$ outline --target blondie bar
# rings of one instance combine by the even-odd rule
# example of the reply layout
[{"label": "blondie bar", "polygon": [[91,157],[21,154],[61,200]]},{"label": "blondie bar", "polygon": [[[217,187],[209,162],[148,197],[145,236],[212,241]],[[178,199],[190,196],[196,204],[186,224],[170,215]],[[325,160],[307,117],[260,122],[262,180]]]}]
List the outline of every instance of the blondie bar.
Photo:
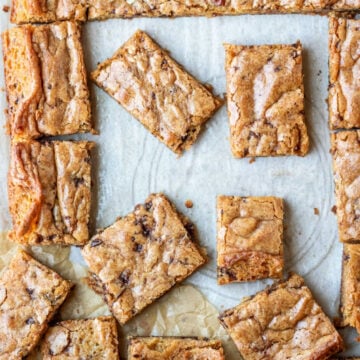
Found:
[{"label": "blondie bar", "polygon": [[89,240],[88,225],[90,215],[91,183],[91,176],[90,153],[93,143],[84,141],[77,142],[65,141],[44,142],[31,141],[12,143],[10,165],[8,179],[8,188],[10,212],[13,220],[13,230],[8,234],[11,240],[24,244],[50,245],[55,243],[62,244],[83,245]]},{"label": "blondie bar", "polygon": [[222,100],[216,97],[204,86],[191,76],[179,65],[145,33],[138,30],[111,58],[101,63],[91,76],[94,82],[108,93],[136,118],[155,136],[173,151],[180,154],[195,142],[203,125],[222,104]]},{"label": "blondie bar", "polygon": [[282,276],[284,262],[283,257],[283,203],[282,199],[274,197],[249,197],[219,196],[217,199],[217,251],[218,283],[223,284],[236,281],[246,281],[267,278],[278,278]]},{"label": "blondie bar", "polygon": [[83,248],[82,253],[89,267],[89,272],[88,284],[98,293],[102,295],[113,314],[122,325],[147,306],[173,287],[173,286],[186,278],[205,262],[205,258],[193,241],[193,228],[187,219],[180,215],[166,197],[161,194],[152,194],[147,199],[144,205],[137,205],[132,213],[122,218],[118,219],[115,223],[94,236],[88,244]]},{"label": "blondie bar", "polygon": [[340,302],[341,322],[341,326],[351,326],[356,328],[359,334],[360,332],[360,260],[360,245],[356,244],[344,244],[343,251],[342,273],[341,290],[341,304]]},{"label": "blondie bar", "polygon": [[44,337],[41,343],[41,351],[44,360],[82,359],[115,360],[119,360],[118,347],[118,338],[116,320],[111,317],[103,317],[91,319],[71,320],[63,321],[49,328]]},{"label": "blondie bar", "polygon": [[39,26],[27,25],[10,29],[2,34],[6,89],[8,102],[8,129],[12,138],[36,138],[47,135],[51,136],[86,132],[92,130],[90,111],[89,93],[87,87],[86,74],[80,37],[80,27],[72,22],[63,22]]},{"label": "blondie bar", "polygon": [[36,345],[45,331],[48,323],[64,301],[71,288],[71,284],[67,281],[63,279],[56,273],[35,260],[22,250],[19,250],[8,266],[0,276],[0,359],[21,359],[27,355]]},{"label": "blondie bar", "polygon": [[305,286],[304,281],[300,276],[294,274],[286,281],[282,281],[269,287],[252,297],[244,299],[239,305],[224,312],[220,317],[221,323],[233,339],[244,360],[257,360],[264,359],[281,360],[285,359],[318,360],[324,360],[343,349],[343,341],[331,322],[314,299],[309,289]]},{"label": "blondie bar", "polygon": [[337,209],[336,213],[337,217],[340,242],[360,242],[360,205],[359,201],[360,191],[360,130],[354,131],[346,131],[335,133],[331,135],[332,149],[331,149],[333,161],[333,169],[335,185],[336,205]]},{"label": "blondie bar", "polygon": [[160,360],[181,360],[185,359],[208,360],[225,360],[224,353],[221,342],[217,340],[202,339],[194,338],[159,337],[137,337],[129,339],[128,358],[130,360],[140,359],[145,360],[151,360],[155,359]]},{"label": "blondie bar", "polygon": [[347,129],[360,127],[360,87],[357,74],[358,63],[357,62],[357,55],[360,51],[360,20],[341,18],[333,16],[329,18],[329,93],[328,104],[329,102],[329,120],[331,129],[336,129],[345,128]]},{"label": "blondie bar", "polygon": [[302,47],[299,42],[292,45],[277,45],[241,46],[225,44],[226,56],[225,64],[227,87],[227,101],[230,130],[230,142],[233,155],[240,158],[244,157],[290,155],[297,155],[304,156],[308,152],[309,142],[304,116],[304,94],[302,68]]}]

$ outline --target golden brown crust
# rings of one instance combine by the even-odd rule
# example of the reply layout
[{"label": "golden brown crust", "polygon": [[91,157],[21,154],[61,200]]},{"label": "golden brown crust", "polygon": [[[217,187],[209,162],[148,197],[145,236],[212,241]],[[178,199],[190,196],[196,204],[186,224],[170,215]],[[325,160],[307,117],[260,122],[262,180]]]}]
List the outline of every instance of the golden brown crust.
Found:
[{"label": "golden brown crust", "polygon": [[9,206],[13,221],[13,229],[9,234],[9,238],[14,241],[25,244],[36,244],[47,245],[56,243],[63,244],[83,245],[89,240],[88,225],[90,213],[91,195],[91,176],[90,153],[93,143],[84,141],[80,142],[58,141],[43,143],[32,141],[12,143],[10,165],[8,179]]},{"label": "golden brown crust", "polygon": [[224,284],[236,281],[247,281],[266,278],[280,278],[282,275],[284,262],[283,257],[283,203],[282,199],[273,197],[250,197],[218,196],[217,201],[217,250],[218,284]]},{"label": "golden brown crust", "polygon": [[224,312],[220,317],[221,323],[233,339],[244,360],[251,360],[270,359],[274,360],[293,359],[325,360],[343,349],[343,341],[331,322],[313,298],[311,293],[300,276],[294,274],[286,281],[282,281],[258,293],[253,297],[244,300],[237,306]]},{"label": "golden brown crust", "polygon": [[89,319],[73,320],[63,321],[49,328],[44,337],[41,343],[41,350],[44,360],[82,359],[115,360],[119,360],[118,347],[118,338],[116,321],[114,318],[102,316],[97,318]]},{"label": "golden brown crust", "polygon": [[341,326],[351,326],[356,328],[360,335],[360,257],[360,245],[356,244],[344,244],[343,251],[342,273],[341,290],[341,303],[340,310],[342,318]]},{"label": "golden brown crust", "polygon": [[[114,224],[94,236],[88,244],[83,248],[82,253],[90,269],[88,284],[97,292],[103,296],[113,314],[122,325],[174,286],[189,276],[206,261],[193,241],[190,234],[184,224],[184,220],[165,196],[161,194],[152,194],[147,199],[144,205],[137,205],[132,213],[123,218],[119,218]],[[187,228],[189,223],[185,223]]]},{"label": "golden brown crust", "polygon": [[344,128],[348,129],[360,127],[360,87],[358,79],[358,55],[360,51],[360,20],[332,17],[329,18],[329,78],[330,82],[329,91],[329,120],[331,129],[337,129]]},{"label": "golden brown crust", "polygon": [[304,156],[308,152],[309,142],[304,116],[304,95],[302,69],[302,47],[299,43],[291,45],[240,46],[225,44],[226,56],[227,102],[230,127],[230,140],[232,152],[235,157],[272,156],[285,155],[297,155]]},{"label": "golden brown crust", "polygon": [[88,20],[95,20],[106,19],[115,17],[126,18],[130,18],[139,16],[146,17],[159,17],[200,16],[231,15],[265,13],[326,13],[332,9],[337,10],[355,10],[360,8],[360,0],[296,0],[292,1],[270,0],[263,0],[259,1],[249,0],[240,1],[236,0],[169,0],[165,1],[159,0],[113,0],[109,1],[99,0],[88,0],[89,9],[88,16]]},{"label": "golden brown crust", "polygon": [[85,0],[16,0],[12,0],[11,16],[10,18],[11,22],[18,24],[35,23],[48,23],[58,21],[68,20],[85,21],[86,19],[86,12],[87,6]]},{"label": "golden brown crust", "polygon": [[154,359],[161,360],[225,360],[224,353],[220,340],[215,340],[191,338],[161,337],[136,337],[129,339],[128,356],[129,360],[139,359],[144,360],[152,360]]},{"label": "golden brown crust", "polygon": [[12,139],[35,138],[45,135],[49,136],[91,131],[92,127],[91,120],[90,107],[85,68],[80,40],[80,27],[71,21],[40,26],[28,25],[7,30],[2,34],[6,88],[9,107],[8,112],[8,126]]},{"label": "golden brown crust", "polygon": [[45,266],[39,263],[21,249],[15,256],[1,275],[0,280],[0,358],[16,359],[20,359],[26,356],[36,345],[45,331],[49,322],[57,310],[64,301],[71,288],[71,283],[63,279],[56,273]]},{"label": "golden brown crust", "polygon": [[332,149],[333,169],[335,185],[336,205],[337,209],[336,213],[337,217],[340,242],[360,242],[360,205],[359,201],[360,193],[360,131],[344,131],[331,135]]},{"label": "golden brown crust", "polygon": [[220,99],[212,95],[210,91],[187,73],[162,49],[146,34],[138,30],[111,58],[101,63],[91,75],[93,81],[113,97],[128,111],[136,118],[155,136],[173,151],[180,154],[191,146],[197,138],[202,126],[223,103]]}]

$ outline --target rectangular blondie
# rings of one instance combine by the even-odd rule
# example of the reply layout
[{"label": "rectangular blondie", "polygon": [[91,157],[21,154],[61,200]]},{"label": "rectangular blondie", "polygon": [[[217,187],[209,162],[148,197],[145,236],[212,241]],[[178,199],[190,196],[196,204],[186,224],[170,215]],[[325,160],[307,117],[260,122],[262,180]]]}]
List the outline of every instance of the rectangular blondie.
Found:
[{"label": "rectangular blondie", "polygon": [[136,206],[133,212],[126,216],[118,219],[115,223],[96,234],[82,250],[83,256],[89,267],[89,275],[88,282],[89,286],[102,296],[113,314],[122,325],[169,290],[176,284],[188,277],[207,260],[193,241],[193,228],[189,221],[177,212],[175,208],[163,194],[152,194],[147,199],[145,204]]},{"label": "rectangular blondie", "polygon": [[118,347],[118,337],[116,321],[113,317],[105,316],[96,318],[91,319],[71,320],[63,321],[49,327],[41,343],[41,351],[44,360],[81,359],[112,360],[119,360]]},{"label": "rectangular blondie", "polygon": [[227,103],[230,128],[230,142],[233,155],[238,158],[260,156],[296,155],[303,156],[308,153],[309,140],[305,123],[304,110],[304,93],[302,69],[302,46],[299,42],[292,45],[275,45],[245,46],[225,44],[226,57],[225,66],[227,86]]},{"label": "rectangular blondie", "polygon": [[222,100],[212,94],[209,90],[190,75],[179,65],[143,31],[137,31],[111,58],[98,65],[97,69],[91,73],[92,80],[109,94],[137,119],[155,136],[173,151],[180,154],[195,142],[203,125],[222,104]]},{"label": "rectangular blondie", "polygon": [[275,197],[252,197],[218,196],[217,201],[217,274],[219,284],[225,284],[236,281],[247,281],[266,278],[281,278],[284,264],[283,253],[283,200]]},{"label": "rectangular blondie", "polygon": [[328,102],[329,106],[329,121],[331,129],[339,129],[344,128],[348,129],[360,127],[360,87],[357,74],[358,64],[356,54],[360,53],[360,20],[341,18],[332,15],[329,19],[329,94]]},{"label": "rectangular blondie", "polygon": [[23,359],[35,347],[46,330],[49,322],[65,299],[71,288],[71,283],[63,279],[55,272],[35,260],[24,251],[19,250],[0,276],[0,359]]},{"label": "rectangular blondie", "polygon": [[8,103],[8,130],[13,139],[32,138],[87,132],[92,130],[90,105],[82,47],[80,40],[80,28],[75,22],[63,22],[39,26],[27,25],[6,30],[2,35],[6,91]]},{"label": "rectangular blondie", "polygon": [[8,234],[11,240],[27,245],[39,245],[62,244],[83,245],[89,240],[88,227],[91,203],[91,174],[90,153],[93,143],[84,141],[75,142],[67,141],[40,142],[32,141],[12,143],[8,179],[8,188],[10,212],[13,220],[13,230]]},{"label": "rectangular blondie", "polygon": [[252,360],[269,359],[276,360],[291,359],[314,360],[324,360],[337,353],[343,349],[343,341],[331,322],[314,299],[311,293],[300,276],[293,274],[285,281],[281,281],[269,287],[253,296],[245,299],[237,306],[224,312],[219,318],[221,323],[234,341],[244,360]]},{"label": "rectangular blondie", "polygon": [[135,337],[129,339],[128,354],[128,360],[133,360],[137,359],[150,360],[154,359],[161,360],[176,360],[185,359],[208,360],[225,360],[224,352],[220,341],[208,339],[195,338],[159,337]]},{"label": "rectangular blondie", "polygon": [[341,321],[341,326],[351,326],[357,329],[357,330],[360,335],[360,279],[360,244],[344,244],[343,250],[342,273],[340,305]]},{"label": "rectangular blondie", "polygon": [[336,211],[340,241],[345,242],[356,243],[360,242],[360,205],[359,201],[360,191],[360,130],[346,131],[331,134],[331,148],[335,186],[336,203],[337,211]]}]

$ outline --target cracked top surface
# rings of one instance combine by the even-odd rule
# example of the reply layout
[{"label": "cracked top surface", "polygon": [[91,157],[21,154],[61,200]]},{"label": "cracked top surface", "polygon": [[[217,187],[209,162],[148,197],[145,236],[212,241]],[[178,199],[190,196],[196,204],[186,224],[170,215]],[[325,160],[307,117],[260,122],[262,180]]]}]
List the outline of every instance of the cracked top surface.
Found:
[{"label": "cracked top surface", "polygon": [[8,234],[11,240],[25,244],[36,244],[47,245],[56,243],[65,244],[81,245],[87,242],[89,237],[88,230],[88,223],[90,214],[91,192],[91,176],[90,153],[93,143],[84,141],[77,142],[65,141],[56,141],[43,143],[33,141],[29,142],[20,142],[12,144],[8,183],[9,203],[10,211],[13,221],[13,230]]},{"label": "cracked top surface", "polygon": [[125,18],[137,16],[146,16],[151,17],[166,16],[170,17],[195,15],[196,16],[208,16],[222,14],[228,14],[233,15],[247,13],[267,13],[318,12],[324,10],[328,11],[332,8],[339,10],[352,9],[356,9],[360,8],[360,0],[291,0],[287,1],[277,0],[246,0],[242,1],[236,0],[170,0],[166,1],[162,0],[113,0],[109,1],[99,0],[88,0],[89,11],[88,16],[89,20],[100,19],[105,19],[111,17],[121,17]]},{"label": "cracked top surface", "polygon": [[89,266],[90,274],[88,281],[89,285],[104,298],[113,314],[122,325],[144,308],[166,292],[173,286],[190,275],[205,262],[205,259],[192,239],[192,224],[180,215],[164,195],[160,194],[152,194],[147,199],[144,205],[137,205],[132,213],[123,218],[119,218],[115,223],[94,236],[82,251],[85,260]]},{"label": "cracked top surface", "polygon": [[36,138],[45,135],[51,136],[91,131],[90,107],[85,68],[80,40],[80,31],[78,25],[72,22],[63,22],[48,25],[36,26],[27,25],[10,29],[2,33],[6,90],[8,102],[8,126],[11,137],[16,139],[23,138]]},{"label": "cracked top surface", "polygon": [[173,151],[180,154],[194,143],[199,133],[202,124],[206,122],[223,102],[216,97],[204,86],[191,76],[179,65],[145,33],[138,30],[111,58],[101,63],[91,76],[97,85],[102,88],[113,97],[128,111],[136,118],[155,136]]},{"label": "cracked top surface", "polygon": [[330,127],[333,129],[348,128],[346,129],[360,127],[360,64],[359,60],[360,50],[360,20],[330,17],[329,22],[329,78],[330,82],[329,91],[329,103]]},{"label": "cracked top surface", "polygon": [[47,324],[65,299],[71,287],[70,282],[64,280],[56,273],[45,266],[39,263],[21,249],[14,257],[8,266],[0,275],[0,359],[20,359],[27,355],[36,345],[47,327]]},{"label": "cracked top surface", "polygon": [[63,20],[73,20],[82,21],[86,20],[87,1],[85,0],[31,0],[12,0],[11,16],[10,21],[17,24],[34,23],[45,23]]},{"label": "cracked top surface", "polygon": [[308,151],[309,141],[304,116],[304,97],[302,67],[302,45],[298,43],[293,45],[279,45],[241,46],[225,44],[226,56],[225,66],[227,83],[227,102],[230,127],[230,141],[234,157],[259,156],[296,155],[304,156]]},{"label": "cracked top surface", "polygon": [[225,360],[223,349],[220,341],[216,340],[189,338],[161,337],[138,337],[129,339],[128,358],[130,360],[138,359],[147,360],[199,360]]},{"label": "cracked top surface", "polygon": [[283,245],[282,241],[283,233],[283,204],[282,199],[273,197],[252,197],[218,196],[217,201],[217,251],[218,283],[223,284],[234,281],[246,281],[269,277],[281,278],[283,267]]},{"label": "cracked top surface", "polygon": [[79,359],[119,360],[118,349],[118,338],[115,318],[102,316],[97,318],[91,319],[73,320],[63,321],[49,328],[44,337],[41,343],[41,350],[44,360]]},{"label": "cracked top surface", "polygon": [[234,341],[244,360],[258,360],[263,359],[281,360],[285,359],[308,360],[324,360],[343,349],[343,342],[333,325],[313,298],[311,293],[300,276],[294,274],[286,281],[279,282],[250,298],[246,298],[237,306],[224,312],[220,317],[221,322]]},{"label": "cracked top surface", "polygon": [[335,190],[337,211],[336,211],[340,241],[345,242],[360,242],[360,150],[360,131],[344,131],[336,134],[332,134],[331,139],[332,144],[333,170],[335,185]]},{"label": "cracked top surface", "polygon": [[342,271],[341,288],[341,302],[340,306],[341,316],[341,326],[351,326],[356,328],[359,334],[360,332],[360,314],[359,310],[360,302],[360,281],[359,277],[360,269],[360,245],[356,244],[344,244],[343,251]]}]

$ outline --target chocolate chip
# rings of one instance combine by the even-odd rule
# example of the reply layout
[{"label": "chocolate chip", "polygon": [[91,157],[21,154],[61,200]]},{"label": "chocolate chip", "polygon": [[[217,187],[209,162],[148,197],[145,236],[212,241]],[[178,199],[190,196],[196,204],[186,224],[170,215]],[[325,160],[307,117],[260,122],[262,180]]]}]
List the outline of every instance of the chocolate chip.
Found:
[{"label": "chocolate chip", "polygon": [[161,63],[161,69],[163,70],[167,70],[168,68],[168,63],[166,59],[163,59]]},{"label": "chocolate chip", "polygon": [[47,87],[50,91],[52,89],[52,85],[50,84],[49,83]]},{"label": "chocolate chip", "polygon": [[90,246],[91,247],[96,247],[102,244],[103,242],[103,241],[99,239],[95,239],[91,241]]},{"label": "chocolate chip", "polygon": [[29,325],[35,324],[35,320],[31,317],[26,320],[26,324]]},{"label": "chocolate chip", "polygon": [[26,288],[26,292],[31,296],[33,295],[34,291],[34,289]]},{"label": "chocolate chip", "polygon": [[145,202],[144,206],[147,211],[148,211],[152,208],[152,204],[153,205],[151,201],[146,203]]},{"label": "chocolate chip", "polygon": [[129,282],[129,278],[130,276],[128,271],[126,270],[124,271],[120,274],[119,278],[124,285],[127,285]]},{"label": "chocolate chip", "polygon": [[281,66],[276,66],[274,69],[275,72],[279,72],[281,70]]},{"label": "chocolate chip", "polygon": [[144,247],[140,244],[136,243],[133,248],[134,251],[137,252],[141,252],[143,248]]},{"label": "chocolate chip", "polygon": [[76,177],[73,179],[75,186],[75,187],[79,187],[78,186],[83,184],[85,182],[84,178],[80,178]]}]

